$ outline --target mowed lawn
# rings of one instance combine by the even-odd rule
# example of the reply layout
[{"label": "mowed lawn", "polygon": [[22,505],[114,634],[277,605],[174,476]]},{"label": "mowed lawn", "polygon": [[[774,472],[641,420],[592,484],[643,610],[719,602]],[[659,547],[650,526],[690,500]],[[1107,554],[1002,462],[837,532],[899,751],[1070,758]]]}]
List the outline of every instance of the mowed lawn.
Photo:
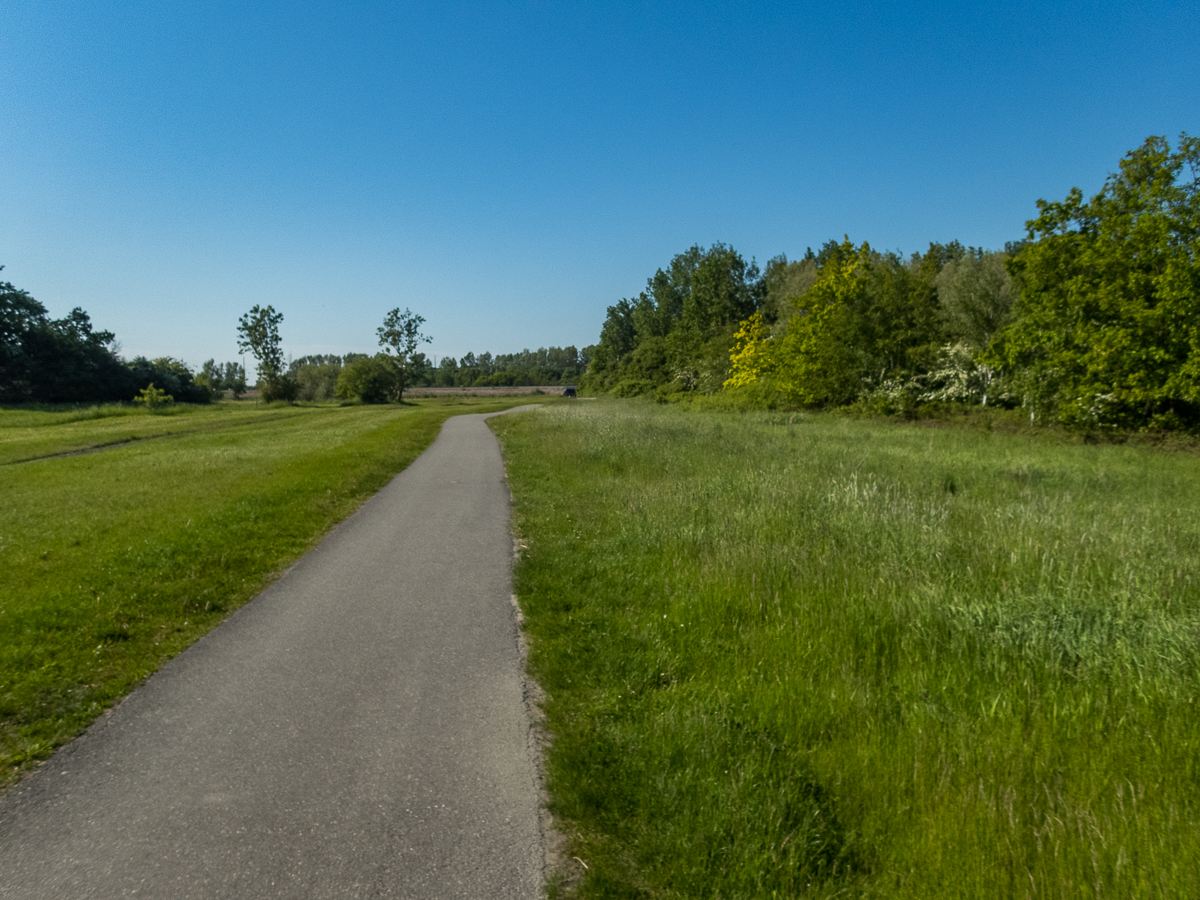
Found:
[{"label": "mowed lawn", "polygon": [[[170,410],[168,415],[136,414],[123,407],[54,412],[0,409],[0,786],[9,784],[158,667],[264,588],[274,577],[425,449],[451,414],[502,410],[530,399],[506,398],[380,407],[257,407],[247,402]],[[99,452],[52,456],[105,445]]]},{"label": "mowed lawn", "polygon": [[531,669],[547,691],[551,807],[568,832],[580,897],[945,897],[1197,897],[1200,893],[1200,464],[1197,454],[1075,443],[1050,434],[1031,436],[871,423],[820,415],[705,413],[632,402],[599,401],[492,421],[505,449],[523,552],[516,583],[531,645]]}]

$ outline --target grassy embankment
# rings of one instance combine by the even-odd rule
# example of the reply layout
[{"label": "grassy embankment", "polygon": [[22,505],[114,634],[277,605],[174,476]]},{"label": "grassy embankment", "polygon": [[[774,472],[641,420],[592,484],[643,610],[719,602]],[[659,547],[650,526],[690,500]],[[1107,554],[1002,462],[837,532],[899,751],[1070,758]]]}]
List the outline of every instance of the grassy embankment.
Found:
[{"label": "grassy embankment", "polygon": [[1200,897],[1200,460],[1194,454],[1071,444],[1058,438],[928,429],[805,415],[703,413],[603,401],[493,422],[505,448],[524,550],[516,575],[536,675],[548,693],[547,717],[555,739],[548,761],[553,807],[571,833],[571,852],[589,865],[579,890],[582,897]]},{"label": "grassy embankment", "polygon": [[[166,415],[151,415],[122,407],[55,411],[0,409],[0,788],[73,735],[133,686],[264,588],[274,577],[425,449],[449,415],[493,411],[528,402],[528,398],[449,402],[426,401],[403,407],[257,407],[245,402],[198,408],[176,407]],[[18,462],[107,445],[103,451]]]}]

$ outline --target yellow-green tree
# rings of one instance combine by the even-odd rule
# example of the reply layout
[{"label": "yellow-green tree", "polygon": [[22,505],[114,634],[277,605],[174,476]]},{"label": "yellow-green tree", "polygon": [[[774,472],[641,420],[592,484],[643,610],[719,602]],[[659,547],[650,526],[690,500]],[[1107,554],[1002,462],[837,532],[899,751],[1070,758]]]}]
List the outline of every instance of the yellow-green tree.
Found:
[{"label": "yellow-green tree", "polygon": [[148,409],[153,410],[165,405],[171,405],[174,401],[173,396],[156,387],[153,382],[149,386],[141,390],[139,394],[133,399],[135,403],[143,405]]},{"label": "yellow-green tree", "polygon": [[815,284],[794,301],[795,310],[782,337],[773,338],[760,313],[742,322],[731,356],[732,373],[725,387],[745,386],[764,379],[771,379],[781,394],[791,401],[809,405],[845,403],[855,398],[861,385],[862,354],[854,337],[855,322],[852,307],[864,291],[865,268],[870,256],[870,247],[865,243],[858,249],[847,238],[823,267]]},{"label": "yellow-green tree", "polygon": [[773,376],[778,367],[771,332],[761,312],[757,312],[748,319],[744,320],[734,337],[735,342],[730,355],[731,365],[730,377],[724,382],[725,389],[748,386],[762,379]]}]

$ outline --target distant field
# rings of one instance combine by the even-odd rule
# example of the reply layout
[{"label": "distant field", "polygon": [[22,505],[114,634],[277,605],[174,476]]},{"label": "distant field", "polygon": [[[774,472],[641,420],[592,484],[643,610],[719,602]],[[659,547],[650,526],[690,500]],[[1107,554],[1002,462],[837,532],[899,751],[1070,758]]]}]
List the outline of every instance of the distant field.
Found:
[{"label": "distant field", "polygon": [[583,897],[1197,897],[1200,889],[1200,457],[1130,447],[1071,445],[1057,438],[868,423],[826,416],[710,413],[600,400],[492,422],[504,445],[523,550],[516,581],[531,643],[531,668],[547,692],[552,808],[566,826]]},{"label": "distant field", "polygon": [[500,396],[535,394],[543,394],[551,396],[562,396],[563,386],[522,386],[455,387],[422,387],[412,388],[405,391],[405,396],[420,397],[475,396],[495,397]]},{"label": "distant field", "polygon": [[74,735],[107,706],[246,601],[424,450],[449,415],[505,409],[529,398],[500,400],[423,401],[415,406],[265,407],[243,402],[196,408],[176,407],[159,416],[124,407],[48,411],[0,408],[0,786],[13,782],[25,768]]}]

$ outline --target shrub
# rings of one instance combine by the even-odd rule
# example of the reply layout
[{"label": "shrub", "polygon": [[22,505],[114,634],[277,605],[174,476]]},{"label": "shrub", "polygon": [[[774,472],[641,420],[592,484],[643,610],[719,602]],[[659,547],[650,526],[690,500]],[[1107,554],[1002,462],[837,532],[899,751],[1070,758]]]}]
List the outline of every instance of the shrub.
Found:
[{"label": "shrub", "polygon": [[149,410],[153,410],[163,406],[172,404],[175,400],[171,395],[160,389],[159,389],[152,383],[138,393],[133,402],[143,405]]},{"label": "shrub", "polygon": [[295,380],[287,377],[281,377],[270,381],[260,382],[260,395],[264,402],[286,401],[291,402],[297,398],[299,386]]},{"label": "shrub", "polygon": [[617,397],[627,397],[638,396],[652,392],[656,386],[651,380],[634,378],[624,380],[613,387],[612,394]]},{"label": "shrub", "polygon": [[356,398],[365,403],[386,403],[395,399],[399,388],[397,374],[393,365],[386,356],[380,354],[373,357],[368,357],[357,360],[343,368],[338,378],[337,389],[338,396],[346,398]]}]

